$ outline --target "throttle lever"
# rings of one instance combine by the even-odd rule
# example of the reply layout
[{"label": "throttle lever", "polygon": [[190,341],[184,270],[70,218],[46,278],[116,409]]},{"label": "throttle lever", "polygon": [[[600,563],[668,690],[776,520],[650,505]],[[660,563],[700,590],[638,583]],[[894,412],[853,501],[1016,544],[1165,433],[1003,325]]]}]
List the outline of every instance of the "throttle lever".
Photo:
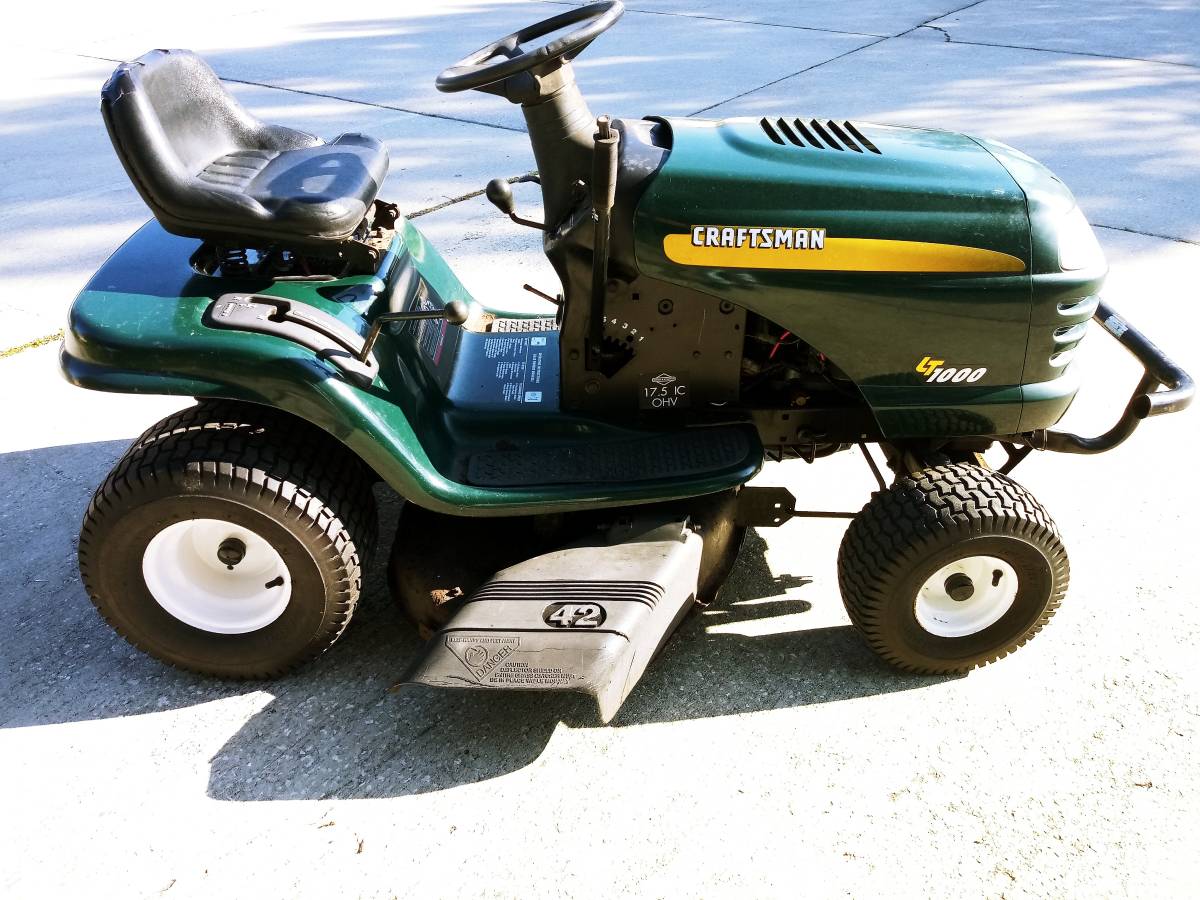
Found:
[{"label": "throttle lever", "polygon": [[384,326],[389,323],[410,321],[443,319],[451,325],[463,325],[469,317],[469,308],[465,302],[456,299],[448,302],[440,309],[400,312],[382,313],[375,318],[358,357],[359,361],[366,362]]},{"label": "throttle lever", "polygon": [[503,213],[516,223],[541,230],[547,230],[544,224],[519,217],[515,211],[515,201],[511,189],[509,181],[503,178],[495,178],[488,182],[484,192],[487,199]]}]

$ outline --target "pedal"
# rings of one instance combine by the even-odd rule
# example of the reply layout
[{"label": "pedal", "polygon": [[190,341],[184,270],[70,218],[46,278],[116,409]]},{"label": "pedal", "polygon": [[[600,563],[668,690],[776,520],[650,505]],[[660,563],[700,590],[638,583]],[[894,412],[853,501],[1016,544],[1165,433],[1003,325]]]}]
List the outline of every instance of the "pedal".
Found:
[{"label": "pedal", "polygon": [[752,432],[740,424],[651,434],[618,441],[596,441],[559,447],[536,447],[485,451],[473,454],[467,461],[466,480],[471,484],[489,487],[539,486],[543,485],[653,481],[692,477],[747,465],[758,446]]},{"label": "pedal", "polygon": [[501,690],[577,691],[594,697],[603,723],[611,720],[695,599],[703,541],[686,523],[659,519],[620,524],[592,539],[525,561],[496,573],[432,639],[425,654],[400,682],[438,687]]}]

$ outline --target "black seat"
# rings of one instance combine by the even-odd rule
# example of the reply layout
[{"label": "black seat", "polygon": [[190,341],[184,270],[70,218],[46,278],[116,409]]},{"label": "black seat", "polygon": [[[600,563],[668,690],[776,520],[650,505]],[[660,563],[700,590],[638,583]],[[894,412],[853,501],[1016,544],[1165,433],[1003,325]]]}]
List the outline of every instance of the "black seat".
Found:
[{"label": "black seat", "polygon": [[182,50],[155,50],[117,68],[102,90],[101,108],[113,144],[132,182],[165,229],[178,235],[258,246],[277,242],[295,246],[318,245],[350,239],[369,212],[388,169],[388,153],[380,141],[362,134],[344,134],[329,143],[303,132],[257,121],[228,93],[210,67],[194,53]]}]

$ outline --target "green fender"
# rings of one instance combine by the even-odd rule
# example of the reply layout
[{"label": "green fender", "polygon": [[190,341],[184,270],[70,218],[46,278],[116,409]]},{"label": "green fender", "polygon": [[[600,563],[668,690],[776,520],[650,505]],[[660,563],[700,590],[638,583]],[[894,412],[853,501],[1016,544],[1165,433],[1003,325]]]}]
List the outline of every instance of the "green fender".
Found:
[{"label": "green fender", "polygon": [[631,440],[645,434],[553,411],[516,412],[472,409],[453,402],[420,361],[414,342],[384,330],[374,351],[381,369],[371,386],[359,387],[303,346],[276,336],[206,327],[201,318],[214,299],[231,291],[264,294],[306,303],[336,317],[363,335],[373,314],[386,308],[389,289],[406,266],[412,266],[431,291],[444,300],[459,299],[479,309],[442,258],[411,223],[401,219],[391,246],[376,274],[325,282],[214,278],[196,273],[188,263],[199,242],[167,234],[154,220],[141,227],[103,266],[74,301],[60,357],[66,379],[82,387],[103,391],[236,399],[282,409],[334,435],[404,498],[437,512],[481,516],[518,515],[653,502],[718,492],[746,482],[762,464],[762,448],[755,439],[745,459],[722,470],[667,480],[506,488],[481,487],[462,480],[464,455],[503,446],[516,448],[559,447]]}]

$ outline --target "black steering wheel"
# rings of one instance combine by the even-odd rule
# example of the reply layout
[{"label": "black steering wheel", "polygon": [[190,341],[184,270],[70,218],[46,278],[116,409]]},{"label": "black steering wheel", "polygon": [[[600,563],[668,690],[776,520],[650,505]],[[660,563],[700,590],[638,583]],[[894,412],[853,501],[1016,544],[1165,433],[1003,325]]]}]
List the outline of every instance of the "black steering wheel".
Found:
[{"label": "black steering wheel", "polygon": [[[435,80],[438,91],[453,92],[483,87],[560,59],[572,59],[618,20],[624,12],[622,0],[607,0],[588,5],[541,21],[491,43],[442,71]],[[581,26],[560,37],[530,49],[521,46],[575,24]]]}]

